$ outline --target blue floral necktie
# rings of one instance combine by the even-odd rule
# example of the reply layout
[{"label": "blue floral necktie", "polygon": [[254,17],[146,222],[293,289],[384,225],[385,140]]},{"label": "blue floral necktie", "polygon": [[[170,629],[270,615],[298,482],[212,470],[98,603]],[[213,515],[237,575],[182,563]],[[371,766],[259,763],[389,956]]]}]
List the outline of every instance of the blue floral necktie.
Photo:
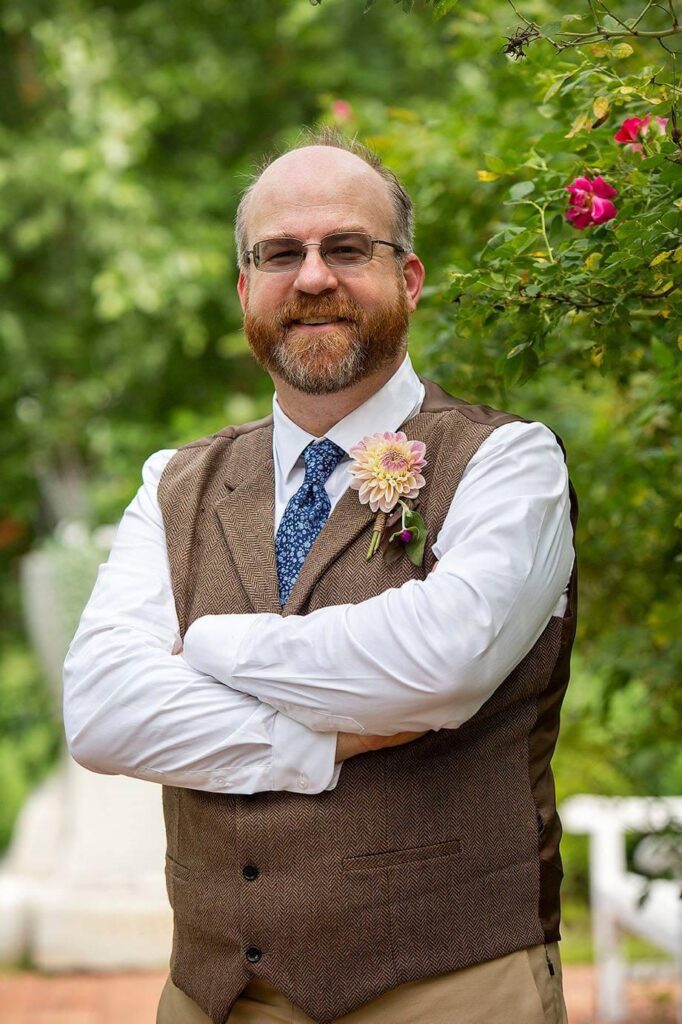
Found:
[{"label": "blue floral necktie", "polygon": [[319,442],[311,442],[304,451],[305,471],[304,482],[288,502],[276,534],[275,545],[279,587],[280,606],[284,606],[295,583],[306,556],[331,511],[331,503],[325,489],[324,484],[345,454],[344,450],[327,438]]}]

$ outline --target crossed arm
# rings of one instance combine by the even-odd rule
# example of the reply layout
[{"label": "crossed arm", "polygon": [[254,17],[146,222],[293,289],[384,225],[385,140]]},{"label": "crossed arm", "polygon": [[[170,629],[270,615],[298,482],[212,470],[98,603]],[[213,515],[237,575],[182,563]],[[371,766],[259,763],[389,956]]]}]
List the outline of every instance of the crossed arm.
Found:
[{"label": "crossed arm", "polygon": [[441,560],[425,581],[413,580],[360,603],[324,607],[301,617],[267,614],[206,616],[193,623],[185,637],[184,656],[190,665],[233,688],[257,698],[318,732],[341,731],[389,735],[400,732],[457,727],[472,716],[527,652],[543,630],[568,580],[573,559],[566,472],[562,454],[549,430],[539,425],[514,424],[499,430],[488,440],[486,456],[475,463],[458,494],[434,550]]},{"label": "crossed arm", "polygon": [[146,463],[144,485],[124,516],[109,561],[102,569],[65,664],[65,723],[70,749],[77,760],[96,771],[127,774],[164,783],[222,792],[249,792],[276,789],[316,792],[335,786],[339,769],[335,764],[337,732],[358,734],[354,754],[374,735],[390,736],[459,725],[475,712],[541,634],[568,581],[573,558],[565,465],[552,434],[540,425],[512,424],[496,431],[469,468],[434,548],[440,564],[426,581],[414,581],[356,605],[331,606],[304,616],[226,615],[201,618],[187,631],[183,656],[170,655],[177,628],[156,486],[169,453],[159,453]]}]

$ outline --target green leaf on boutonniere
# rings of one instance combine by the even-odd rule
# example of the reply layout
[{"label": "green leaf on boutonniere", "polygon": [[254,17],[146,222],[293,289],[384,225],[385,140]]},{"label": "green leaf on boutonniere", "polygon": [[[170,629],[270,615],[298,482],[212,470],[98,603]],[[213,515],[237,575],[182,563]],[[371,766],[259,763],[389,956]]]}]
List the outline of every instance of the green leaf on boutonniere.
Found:
[{"label": "green leaf on boutonniere", "polygon": [[[420,566],[423,562],[427,529],[426,523],[419,513],[409,508],[404,502],[400,501],[402,512],[399,529],[395,530],[390,536],[388,540],[389,545],[395,541],[399,544],[404,546],[406,552],[412,563],[416,566]],[[407,530],[412,536],[406,542],[403,537]]]}]

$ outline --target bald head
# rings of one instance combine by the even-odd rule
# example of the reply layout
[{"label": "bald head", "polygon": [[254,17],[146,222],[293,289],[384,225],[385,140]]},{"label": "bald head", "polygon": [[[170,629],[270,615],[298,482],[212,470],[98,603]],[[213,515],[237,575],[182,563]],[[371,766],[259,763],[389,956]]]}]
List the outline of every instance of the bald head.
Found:
[{"label": "bald head", "polygon": [[[324,129],[317,137],[311,136],[308,144],[300,146],[267,163],[243,196],[237,213],[236,232],[239,266],[243,266],[244,254],[257,239],[284,233],[302,237],[302,228],[292,222],[305,220],[317,210],[341,218],[332,230],[350,230],[383,231],[380,236],[396,242],[408,251],[412,250],[412,205],[409,197],[393,173],[384,166],[376,155],[360,144]],[[284,212],[289,226],[274,223]],[[376,228],[366,222],[369,212]]]},{"label": "bald head", "polygon": [[321,205],[333,198],[338,189],[350,197],[369,194],[381,217],[390,224],[392,209],[391,199],[385,182],[377,172],[355,154],[333,147],[312,145],[286,153],[267,167],[253,187],[247,209],[251,211],[284,194],[296,205]]}]

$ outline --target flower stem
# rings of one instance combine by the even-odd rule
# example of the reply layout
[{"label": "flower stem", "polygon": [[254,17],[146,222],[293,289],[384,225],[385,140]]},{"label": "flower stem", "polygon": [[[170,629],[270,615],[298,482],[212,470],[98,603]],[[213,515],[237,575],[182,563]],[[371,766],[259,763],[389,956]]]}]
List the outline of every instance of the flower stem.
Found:
[{"label": "flower stem", "polygon": [[386,513],[382,512],[379,512],[376,518],[367,555],[367,561],[371,558],[377,549],[383,532],[386,520]]},{"label": "flower stem", "polygon": [[532,205],[537,209],[540,214],[541,222],[541,230],[546,246],[550,264],[556,264],[546,231],[545,211],[545,207],[531,201]]}]

